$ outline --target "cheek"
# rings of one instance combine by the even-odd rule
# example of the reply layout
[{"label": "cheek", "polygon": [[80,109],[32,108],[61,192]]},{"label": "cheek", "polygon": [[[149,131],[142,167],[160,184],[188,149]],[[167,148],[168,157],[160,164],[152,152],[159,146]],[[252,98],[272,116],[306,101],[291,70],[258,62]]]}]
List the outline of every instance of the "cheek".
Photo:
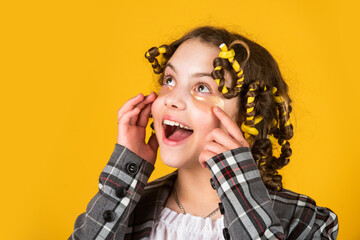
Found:
[{"label": "cheek", "polygon": [[222,108],[220,109],[224,110],[224,101],[221,97],[215,96],[205,97],[197,96],[193,96],[193,103],[196,108],[205,113],[212,115],[212,108],[216,106]]},{"label": "cheek", "polygon": [[215,128],[219,127],[220,126],[220,122],[218,118],[213,114],[212,109],[215,106],[222,106],[216,105],[220,103],[215,100],[217,99],[209,99],[209,97],[206,98],[194,97],[192,101],[192,104],[194,111],[192,111],[192,115],[194,120],[198,126],[198,129],[201,129],[201,132],[205,134],[205,135]]},{"label": "cheek", "polygon": [[160,97],[158,96],[156,100],[152,103],[151,110],[152,115],[155,121],[155,119],[156,119],[159,112],[160,108],[162,104],[162,97]]},{"label": "cheek", "polygon": [[173,86],[169,86],[163,85],[158,93],[158,98],[160,98],[167,94],[168,93],[172,90],[173,90],[174,87]]},{"label": "cheek", "polygon": [[156,111],[157,105],[157,99],[152,103],[151,110],[152,115],[154,115]]},{"label": "cheek", "polygon": [[225,102],[224,109],[223,109],[226,114],[231,117],[233,121],[236,121],[238,113],[239,109],[238,111],[239,106],[237,98],[232,98],[234,99],[227,99]]}]

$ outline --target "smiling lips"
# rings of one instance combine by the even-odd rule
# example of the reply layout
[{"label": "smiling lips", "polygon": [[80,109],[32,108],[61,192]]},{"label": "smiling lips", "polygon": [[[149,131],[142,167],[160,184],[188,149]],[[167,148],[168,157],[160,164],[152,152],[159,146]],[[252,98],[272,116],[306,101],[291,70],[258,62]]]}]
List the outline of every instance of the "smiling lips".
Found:
[{"label": "smiling lips", "polygon": [[171,120],[167,119],[164,119],[163,123],[164,135],[164,142],[167,144],[172,145],[176,145],[188,138],[188,137],[192,135],[193,131],[190,127],[182,124],[176,121]]}]

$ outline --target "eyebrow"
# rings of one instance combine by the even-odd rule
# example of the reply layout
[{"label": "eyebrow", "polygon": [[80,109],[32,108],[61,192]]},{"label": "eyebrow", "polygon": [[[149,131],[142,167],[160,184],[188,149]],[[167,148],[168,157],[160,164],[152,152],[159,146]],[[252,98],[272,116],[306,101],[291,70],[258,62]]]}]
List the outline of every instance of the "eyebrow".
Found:
[{"label": "eyebrow", "polygon": [[[206,73],[198,72],[200,73],[195,73],[190,76],[192,77],[212,77],[211,74],[212,73]],[[171,63],[167,62],[166,66],[165,67],[165,68],[168,67],[172,69],[175,73],[177,72],[176,69]]]}]

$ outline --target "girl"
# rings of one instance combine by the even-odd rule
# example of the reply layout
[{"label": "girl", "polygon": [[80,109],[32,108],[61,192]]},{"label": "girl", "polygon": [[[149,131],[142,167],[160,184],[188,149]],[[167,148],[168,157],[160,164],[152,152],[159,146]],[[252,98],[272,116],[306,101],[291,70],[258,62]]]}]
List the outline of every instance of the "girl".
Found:
[{"label": "girl", "polygon": [[[219,28],[209,27],[199,27],[169,45],[151,48],[145,55],[160,78],[161,89],[158,94],[152,93],[146,97],[140,94],[128,101],[118,112],[118,137],[114,152],[100,176],[99,191],[89,204],[86,211],[77,218],[71,239],[300,239],[336,239],[338,227],[337,217],[331,210],[317,206],[311,198],[282,188],[282,179],[277,171],[287,164],[291,155],[289,140],[293,137],[292,125],[289,121],[291,106],[287,85],[283,80],[276,62],[264,48],[240,35]],[[158,146],[163,163],[179,170],[150,183],[146,182],[153,171]],[[155,133],[145,143],[145,129],[152,113]],[[280,155],[276,157],[273,151],[278,145],[282,147]]]}]

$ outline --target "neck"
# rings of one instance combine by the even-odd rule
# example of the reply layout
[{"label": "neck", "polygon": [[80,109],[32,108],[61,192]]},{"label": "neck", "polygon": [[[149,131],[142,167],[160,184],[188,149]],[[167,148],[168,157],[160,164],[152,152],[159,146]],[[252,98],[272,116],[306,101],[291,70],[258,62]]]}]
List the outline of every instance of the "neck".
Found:
[{"label": "neck", "polygon": [[[174,187],[177,193],[179,201],[187,213],[197,216],[205,217],[218,207],[218,204],[220,201],[216,191],[211,186],[210,182],[211,174],[209,168],[202,168],[199,163],[198,166],[193,166],[189,168],[180,168],[178,171],[178,176]],[[221,214],[217,212],[211,219],[215,219],[221,216]],[[177,208],[176,211],[180,212],[179,206],[172,204]],[[174,200],[173,197],[172,193],[172,200]]]}]

